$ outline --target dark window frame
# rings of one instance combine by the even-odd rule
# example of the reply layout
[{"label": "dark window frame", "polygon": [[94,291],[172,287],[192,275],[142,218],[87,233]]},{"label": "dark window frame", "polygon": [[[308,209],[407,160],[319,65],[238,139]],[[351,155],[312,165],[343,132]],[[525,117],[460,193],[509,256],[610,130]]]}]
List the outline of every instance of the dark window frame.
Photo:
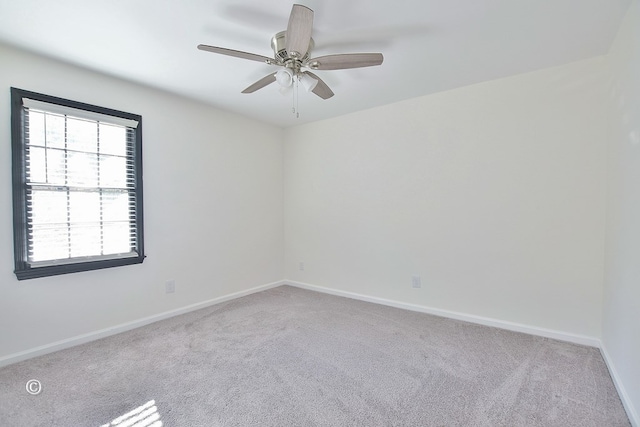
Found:
[{"label": "dark window frame", "polygon": [[[144,257],[143,196],[142,151],[142,117],[139,115],[38,93],[11,87],[12,180],[13,184],[13,217],[15,274],[19,280],[43,277],[143,263]],[[135,132],[135,146],[133,152],[135,188],[134,192],[136,201],[134,222],[137,236],[134,250],[137,255],[122,257],[87,261],[79,258],[71,262],[42,266],[32,266],[28,260],[27,188],[26,181],[26,161],[24,113],[24,98],[119,118],[138,121],[138,125]]]}]

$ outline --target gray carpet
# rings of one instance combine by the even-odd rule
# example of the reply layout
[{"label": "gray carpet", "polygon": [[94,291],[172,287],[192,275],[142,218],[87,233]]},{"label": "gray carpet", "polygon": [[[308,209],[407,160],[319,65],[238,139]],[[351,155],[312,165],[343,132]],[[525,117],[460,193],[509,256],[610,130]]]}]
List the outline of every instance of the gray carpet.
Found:
[{"label": "gray carpet", "polygon": [[[0,425],[11,426],[385,426],[630,426],[600,352],[596,349],[518,333],[282,286],[59,352],[32,359],[0,369]],[[29,379],[38,379],[43,387],[39,395],[29,395],[24,386]]]}]

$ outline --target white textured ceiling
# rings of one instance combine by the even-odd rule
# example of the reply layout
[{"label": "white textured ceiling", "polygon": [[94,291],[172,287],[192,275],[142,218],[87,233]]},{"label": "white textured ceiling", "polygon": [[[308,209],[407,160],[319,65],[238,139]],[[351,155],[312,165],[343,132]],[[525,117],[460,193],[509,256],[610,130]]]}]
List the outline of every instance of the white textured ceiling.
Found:
[{"label": "white textured ceiling", "polygon": [[271,57],[270,39],[277,32],[285,29],[293,1],[280,0],[0,0],[0,41],[21,48],[115,76],[193,98],[220,108],[284,127],[305,123],[483,81],[572,62],[606,53],[632,0],[299,0],[315,11],[313,37],[316,44],[312,57],[334,53],[382,52],[385,59],[381,66],[359,69],[315,72],[336,92],[333,98],[325,101],[310,93],[299,93],[299,119],[291,113],[292,99],[281,95],[275,83],[252,94],[240,94],[242,90],[258,79],[276,70],[275,66],[196,50],[199,43],[241,50]]}]

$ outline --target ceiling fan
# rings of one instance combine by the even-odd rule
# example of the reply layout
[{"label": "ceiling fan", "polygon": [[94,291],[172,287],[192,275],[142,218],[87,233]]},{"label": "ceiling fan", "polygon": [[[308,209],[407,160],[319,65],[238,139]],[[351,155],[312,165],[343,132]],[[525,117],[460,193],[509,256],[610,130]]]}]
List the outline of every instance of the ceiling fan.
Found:
[{"label": "ceiling fan", "polygon": [[334,70],[367,67],[381,65],[383,61],[383,55],[379,53],[364,53],[336,54],[312,58],[310,54],[315,44],[311,37],[314,11],[307,7],[299,4],[293,4],[286,31],[282,31],[274,35],[271,40],[271,46],[274,52],[274,58],[236,50],[200,44],[197,49],[211,52],[265,63],[282,67],[283,69],[265,76],[242,91],[242,93],[252,93],[276,81],[283,87],[289,87],[295,82],[300,82],[305,88],[323,99],[327,99],[335,95],[322,79],[310,71],[301,69],[306,68],[313,70]]}]

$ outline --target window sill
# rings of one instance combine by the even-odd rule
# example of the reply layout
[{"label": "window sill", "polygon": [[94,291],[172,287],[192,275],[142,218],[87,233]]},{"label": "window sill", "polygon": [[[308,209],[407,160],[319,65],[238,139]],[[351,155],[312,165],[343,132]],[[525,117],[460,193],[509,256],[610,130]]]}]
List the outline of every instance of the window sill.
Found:
[{"label": "window sill", "polygon": [[52,265],[37,267],[27,267],[23,269],[16,269],[15,272],[18,280],[22,280],[52,276],[78,272],[89,271],[107,268],[130,265],[143,263],[145,256],[141,255],[139,256],[122,258],[87,262]]}]

